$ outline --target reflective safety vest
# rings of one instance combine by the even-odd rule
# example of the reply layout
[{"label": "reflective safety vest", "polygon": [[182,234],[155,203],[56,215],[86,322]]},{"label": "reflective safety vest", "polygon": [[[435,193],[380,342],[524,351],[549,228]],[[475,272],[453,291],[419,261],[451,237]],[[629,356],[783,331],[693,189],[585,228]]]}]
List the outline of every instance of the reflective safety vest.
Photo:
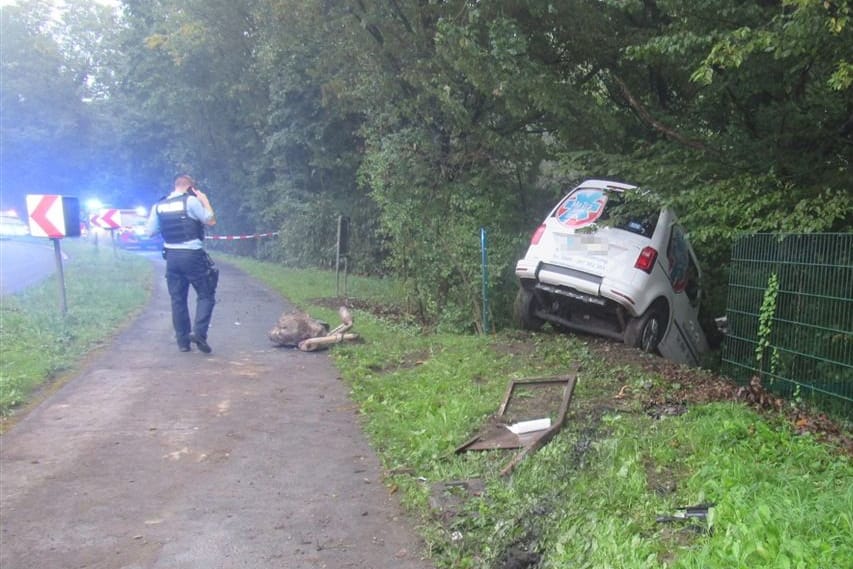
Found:
[{"label": "reflective safety vest", "polygon": [[200,221],[189,217],[187,207],[188,194],[184,194],[161,201],[156,206],[156,212],[159,219],[160,231],[165,242],[169,244],[184,243],[196,239],[204,240],[204,224]]}]

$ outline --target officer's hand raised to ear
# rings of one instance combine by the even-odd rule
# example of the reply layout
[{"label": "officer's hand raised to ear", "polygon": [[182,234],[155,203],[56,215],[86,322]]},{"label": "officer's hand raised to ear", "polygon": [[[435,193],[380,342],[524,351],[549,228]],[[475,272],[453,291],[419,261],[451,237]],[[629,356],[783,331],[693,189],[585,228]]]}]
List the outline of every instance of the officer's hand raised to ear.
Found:
[{"label": "officer's hand raised to ear", "polygon": [[199,188],[194,186],[190,188],[192,194],[196,196],[199,200],[204,208],[210,212],[212,216],[210,220],[206,224],[213,226],[216,222],[214,211],[206,194],[202,192]]}]

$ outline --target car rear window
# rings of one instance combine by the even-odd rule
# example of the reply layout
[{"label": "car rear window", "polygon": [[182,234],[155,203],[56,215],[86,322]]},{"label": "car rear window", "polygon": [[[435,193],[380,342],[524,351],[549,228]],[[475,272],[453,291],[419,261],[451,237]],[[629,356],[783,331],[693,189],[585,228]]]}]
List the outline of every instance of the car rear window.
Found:
[{"label": "car rear window", "polygon": [[629,195],[625,193],[588,188],[579,188],[569,194],[554,211],[553,215],[561,225],[575,230],[595,224],[599,226],[611,226],[650,238],[654,233],[660,213],[660,207],[647,197],[636,193]]}]

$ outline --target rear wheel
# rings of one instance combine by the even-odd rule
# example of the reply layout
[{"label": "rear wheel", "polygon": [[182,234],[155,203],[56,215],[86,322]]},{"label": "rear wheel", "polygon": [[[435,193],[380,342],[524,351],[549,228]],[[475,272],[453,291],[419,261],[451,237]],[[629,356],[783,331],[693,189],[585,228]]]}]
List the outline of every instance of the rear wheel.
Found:
[{"label": "rear wheel", "polygon": [[641,316],[630,321],[625,332],[625,343],[648,353],[656,353],[666,327],[666,310],[659,304],[654,304]]},{"label": "rear wheel", "polygon": [[539,306],[538,300],[532,290],[521,287],[518,292],[515,303],[515,316],[517,323],[522,329],[534,331],[538,330],[544,325],[544,320],[536,316],[535,313]]}]

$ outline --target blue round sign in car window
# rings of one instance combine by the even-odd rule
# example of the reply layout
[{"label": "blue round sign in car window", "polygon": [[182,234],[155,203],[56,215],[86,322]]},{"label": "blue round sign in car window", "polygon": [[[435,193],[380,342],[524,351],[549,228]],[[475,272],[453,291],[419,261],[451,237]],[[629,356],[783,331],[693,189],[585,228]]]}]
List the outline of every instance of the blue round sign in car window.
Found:
[{"label": "blue round sign in car window", "polygon": [[582,227],[596,221],[603,212],[608,199],[605,191],[596,189],[579,189],[568,196],[556,210],[555,215],[559,223],[570,228]]}]

